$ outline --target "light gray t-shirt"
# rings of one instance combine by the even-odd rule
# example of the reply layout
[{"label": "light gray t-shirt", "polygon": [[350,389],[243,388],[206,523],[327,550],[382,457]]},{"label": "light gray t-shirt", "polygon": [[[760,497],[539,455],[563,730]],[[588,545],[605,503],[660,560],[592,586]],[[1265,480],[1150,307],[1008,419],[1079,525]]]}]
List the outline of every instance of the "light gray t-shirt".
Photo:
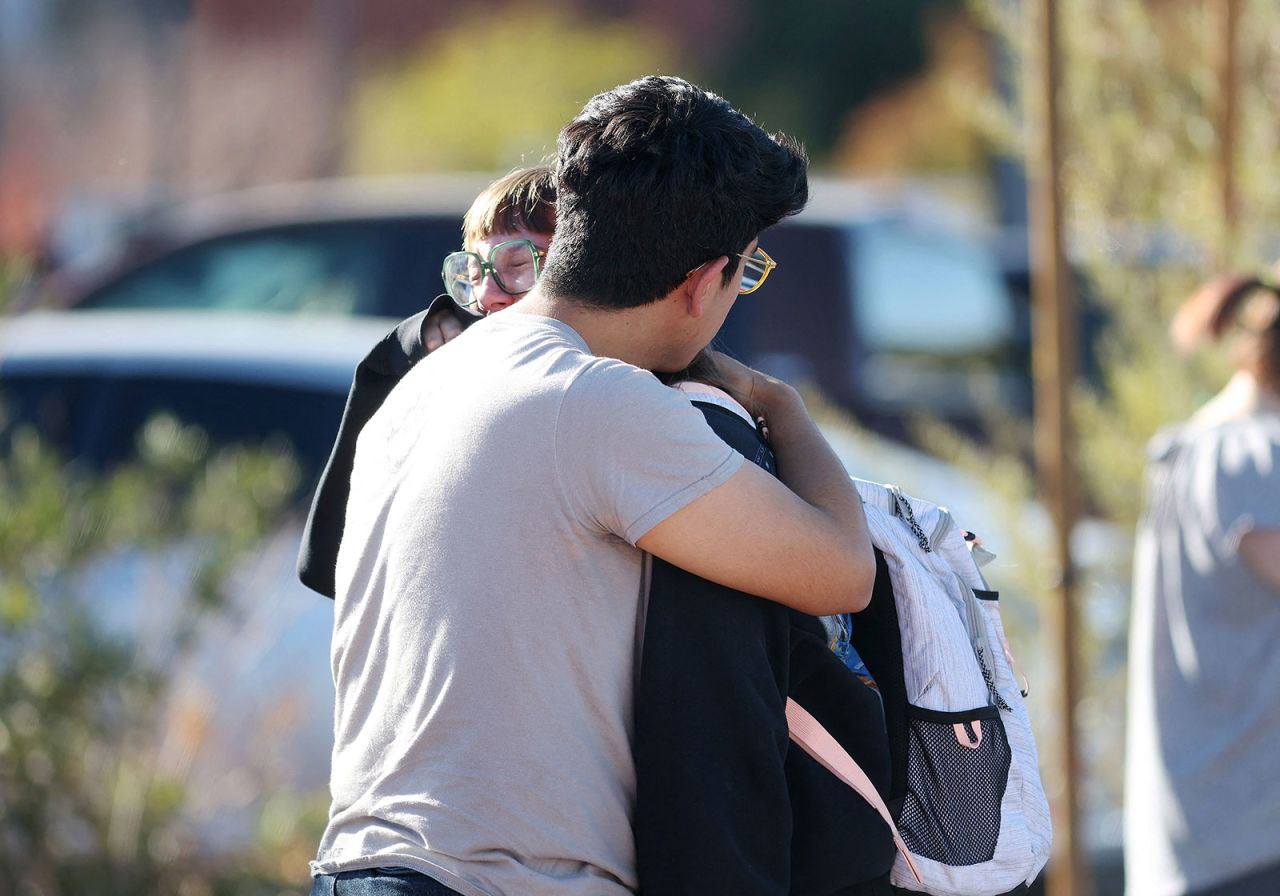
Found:
[{"label": "light gray t-shirt", "polygon": [[1280,860],[1280,614],[1280,594],[1256,577],[1237,554],[1242,535],[1257,529],[1280,529],[1280,418],[1261,414],[1212,425],[1190,424],[1161,432],[1149,445],[1147,508],[1138,530],[1130,637],[1125,812],[1126,877],[1128,892],[1145,896],[1171,896],[1234,878]]},{"label": "light gray t-shirt", "polygon": [[634,779],[630,740],[637,614],[642,583],[642,554],[633,543],[664,518],[732,477],[743,458],[718,439],[687,400],[635,366],[591,355],[578,333],[561,322],[513,311],[485,319],[416,366],[390,395],[359,437],[337,577],[332,663],[337,690],[331,814],[312,873],[396,865],[423,871],[464,894],[542,894],[596,896],[633,891],[637,886],[631,825]]}]

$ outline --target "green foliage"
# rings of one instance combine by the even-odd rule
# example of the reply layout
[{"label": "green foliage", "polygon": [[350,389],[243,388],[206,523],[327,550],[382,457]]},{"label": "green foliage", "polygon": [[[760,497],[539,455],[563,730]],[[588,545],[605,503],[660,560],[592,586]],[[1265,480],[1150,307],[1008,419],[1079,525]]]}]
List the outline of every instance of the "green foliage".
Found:
[{"label": "green foliage", "polygon": [[558,5],[529,3],[508,7],[459,5],[457,23],[441,31],[420,53],[367,79],[355,92],[351,155],[355,173],[378,174],[435,170],[497,170],[536,162],[553,151],[557,132],[592,95],[649,73],[671,73],[673,56],[667,40],[654,30],[626,21],[597,22]]},{"label": "green foliage", "polygon": [[18,289],[28,277],[30,265],[23,258],[0,256],[0,315],[7,313],[18,294]]},{"label": "green foliage", "polygon": [[[275,893],[283,883],[304,884],[306,859],[318,835],[317,807],[298,797],[288,808],[293,821],[263,842],[262,852],[211,868],[184,827],[183,812],[190,795],[181,772],[159,761],[169,679],[191,650],[195,628],[224,610],[230,571],[277,522],[297,483],[297,466],[281,451],[236,449],[210,454],[204,434],[166,417],[151,421],[139,436],[137,462],[101,478],[64,464],[29,428],[10,431],[0,454],[0,644],[0,877],[17,891],[45,894]],[[186,583],[167,580],[159,599],[176,621],[160,637],[106,622],[102,604],[125,600],[101,573],[102,564],[123,556],[160,557],[176,549],[193,555]]]},{"label": "green foliage", "polygon": [[366,77],[355,92],[350,158],[354,173],[378,174],[450,169],[498,170],[533,162],[553,151],[556,134],[593,94],[648,73],[675,73],[707,85],[768,126],[801,137],[817,160],[829,153],[842,134],[850,111],[878,94],[923,72],[929,60],[926,33],[930,16],[959,10],[961,0],[870,0],[793,4],[784,9],[763,0],[744,3],[734,16],[700,38],[694,50],[678,48],[667,36],[652,27],[622,19],[593,19],[586,10],[542,0],[524,0],[511,5],[488,3],[459,6],[457,22],[439,31],[419,53]]},{"label": "green foliage", "polygon": [[[1280,136],[1272,94],[1280,69],[1280,6],[1247,3],[1240,33],[1240,144],[1236,171],[1243,199],[1237,239],[1226,244],[1217,163],[1220,136],[1213,125],[1218,98],[1214,66],[1220,35],[1215,18],[1220,4],[1149,3],[1144,0],[1081,0],[1058,6],[1061,28],[1064,191],[1068,255],[1085,274],[1107,324],[1096,349],[1100,368],[1098,382],[1076,388],[1072,409],[1078,435],[1078,463],[1087,507],[1110,524],[1102,553],[1090,559],[1077,538],[1076,561],[1083,566],[1081,588],[1084,690],[1078,718],[1084,735],[1085,804],[1106,826],[1085,833],[1108,841],[1117,838],[1120,799],[1130,535],[1139,510],[1146,441],[1161,427],[1185,417],[1225,382],[1224,359],[1205,354],[1188,359],[1176,355],[1167,333],[1173,311],[1213,270],[1217,257],[1245,270],[1261,270],[1272,261],[1280,190],[1271,168]],[[973,0],[974,10],[1018,59],[1028,31],[1008,0]],[[986,105],[990,133],[1021,134],[1021,121],[997,123]],[[1038,562],[1029,553],[1021,565]]]},{"label": "green foliage", "polygon": [[[1060,7],[1063,47],[1064,186],[1069,256],[1086,274],[1108,323],[1100,345],[1101,384],[1078,392],[1074,408],[1080,435],[1081,464],[1090,503],[1127,528],[1136,520],[1144,443],[1158,427],[1186,416],[1220,386],[1224,373],[1221,360],[1202,355],[1189,361],[1175,355],[1166,331],[1174,310],[1212,270],[1210,259],[1220,257],[1248,269],[1261,269],[1272,260],[1280,192],[1269,163],[1280,146],[1270,88],[1280,74],[1280,12],[1264,4],[1248,5],[1241,29],[1240,103],[1242,108],[1237,174],[1244,198],[1237,239],[1226,245],[1217,162],[1220,141],[1212,120],[1218,100],[1214,66],[1218,38],[1214,4],[1152,4],[1137,0],[1089,0]],[[1025,29],[1003,0],[976,0],[978,13],[1019,56]]]},{"label": "green foliage", "polygon": [[930,14],[952,12],[961,6],[956,0],[872,0],[795,3],[783,6],[766,0],[748,2],[720,48],[721,60],[709,84],[772,130],[782,130],[803,139],[814,158],[821,158],[833,148],[842,132],[850,111],[874,96],[922,72],[928,63],[926,24]]}]

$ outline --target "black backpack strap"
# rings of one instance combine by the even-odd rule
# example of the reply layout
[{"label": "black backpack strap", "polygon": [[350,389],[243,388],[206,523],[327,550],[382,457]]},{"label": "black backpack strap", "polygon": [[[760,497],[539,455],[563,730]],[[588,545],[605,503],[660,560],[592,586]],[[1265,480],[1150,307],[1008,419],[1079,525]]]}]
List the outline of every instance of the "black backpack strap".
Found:
[{"label": "black backpack strap", "polygon": [[[654,557],[651,563],[647,613],[637,662],[641,669],[634,698],[636,794],[633,822],[639,879],[644,893],[732,893],[747,896],[782,896],[791,890],[792,811],[785,760],[790,750],[785,716],[790,650],[787,608],[707,581]],[[722,440],[752,460],[766,445],[748,422],[721,407],[694,401]]]},{"label": "black backpack strap", "polygon": [[876,573],[871,602],[867,608],[853,617],[851,643],[874,678],[883,699],[891,762],[891,777],[889,794],[886,801],[895,814],[899,813],[906,794],[906,768],[908,731],[907,702],[901,638],[896,603],[885,558],[880,549],[875,549]]}]

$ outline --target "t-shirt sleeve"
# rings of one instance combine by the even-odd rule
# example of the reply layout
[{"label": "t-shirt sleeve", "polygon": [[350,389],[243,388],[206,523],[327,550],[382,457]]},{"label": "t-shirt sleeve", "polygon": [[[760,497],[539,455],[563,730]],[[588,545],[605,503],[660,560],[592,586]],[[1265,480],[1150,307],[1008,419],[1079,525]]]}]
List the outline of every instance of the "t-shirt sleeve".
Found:
[{"label": "t-shirt sleeve", "polygon": [[1251,420],[1250,425],[1234,427],[1223,433],[1218,444],[1215,483],[1217,518],[1229,551],[1236,550],[1242,537],[1253,530],[1280,529],[1280,426],[1257,425]]},{"label": "t-shirt sleeve", "polygon": [[659,383],[650,373],[620,362],[601,359],[584,370],[565,392],[556,425],[555,458],[560,485],[571,513],[580,520],[634,544],[656,525],[691,502],[727,481],[739,468],[744,459],[716,436],[700,413],[680,393]]}]

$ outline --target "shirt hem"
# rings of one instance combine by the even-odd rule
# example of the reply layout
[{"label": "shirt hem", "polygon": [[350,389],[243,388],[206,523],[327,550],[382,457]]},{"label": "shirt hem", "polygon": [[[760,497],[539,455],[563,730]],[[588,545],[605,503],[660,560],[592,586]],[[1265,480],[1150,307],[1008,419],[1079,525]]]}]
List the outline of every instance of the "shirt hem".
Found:
[{"label": "shirt hem", "polygon": [[441,866],[419,857],[389,854],[374,856],[366,856],[345,860],[313,861],[309,864],[313,878],[323,875],[385,867],[401,866],[423,874],[465,896],[501,896],[497,892],[482,888],[461,878]]}]

